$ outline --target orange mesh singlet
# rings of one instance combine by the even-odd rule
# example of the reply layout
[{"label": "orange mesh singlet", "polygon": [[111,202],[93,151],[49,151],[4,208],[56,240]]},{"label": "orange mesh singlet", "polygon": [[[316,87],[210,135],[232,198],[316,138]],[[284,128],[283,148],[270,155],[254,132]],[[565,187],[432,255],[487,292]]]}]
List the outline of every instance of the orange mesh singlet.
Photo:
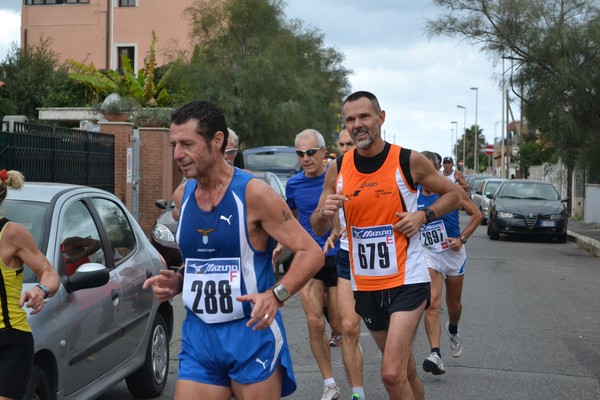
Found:
[{"label": "orange mesh singlet", "polygon": [[399,221],[396,212],[416,212],[418,192],[408,185],[399,163],[401,147],[392,144],[384,164],[375,172],[370,174],[364,174],[356,170],[354,152],[346,153],[337,178],[337,190],[349,199],[343,206],[347,227],[352,276],[358,291],[371,291],[387,289],[409,284],[430,282],[429,274],[423,260],[422,247],[417,237],[407,238],[404,234],[393,230],[392,225]]}]

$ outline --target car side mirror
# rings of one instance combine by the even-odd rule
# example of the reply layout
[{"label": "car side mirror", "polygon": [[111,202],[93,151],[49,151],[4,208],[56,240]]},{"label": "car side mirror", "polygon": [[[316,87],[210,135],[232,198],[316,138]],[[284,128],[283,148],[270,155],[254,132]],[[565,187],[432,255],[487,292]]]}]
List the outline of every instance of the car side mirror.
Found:
[{"label": "car side mirror", "polygon": [[494,195],[494,194],[489,192],[484,195],[489,199],[493,199]]},{"label": "car side mirror", "polygon": [[565,203],[570,201],[571,199],[571,198],[567,196],[568,197],[566,197],[562,199],[561,198],[561,202],[565,202]]},{"label": "car side mirror", "polygon": [[168,205],[167,201],[163,199],[159,199],[155,201],[155,206],[160,209],[166,209]]},{"label": "car side mirror", "polygon": [[478,190],[474,193],[481,195],[482,193]]},{"label": "car side mirror", "polygon": [[99,287],[105,285],[109,280],[109,271],[104,265],[97,263],[87,263],[82,265],[69,277],[65,276],[62,280],[62,284],[68,294],[78,290]]}]

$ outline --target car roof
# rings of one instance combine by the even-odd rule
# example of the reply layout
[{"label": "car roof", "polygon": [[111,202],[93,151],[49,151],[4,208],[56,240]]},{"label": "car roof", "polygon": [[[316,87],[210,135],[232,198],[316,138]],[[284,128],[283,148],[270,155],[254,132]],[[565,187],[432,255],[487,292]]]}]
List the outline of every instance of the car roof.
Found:
[{"label": "car roof", "polygon": [[278,145],[275,145],[271,146],[263,146],[251,148],[242,151],[248,154],[265,152],[266,151],[275,151],[295,153],[296,150],[295,147]]},{"label": "car roof", "polygon": [[552,183],[547,181],[538,180],[532,179],[505,179],[506,183],[534,183],[552,185]]},{"label": "car roof", "polygon": [[104,191],[96,188],[77,185],[58,183],[28,182],[25,182],[22,188],[18,190],[9,190],[6,199],[9,200],[21,200],[36,201],[46,203],[50,203],[59,195],[65,192],[72,191],[87,191],[85,192],[96,191],[99,193],[104,193]]}]

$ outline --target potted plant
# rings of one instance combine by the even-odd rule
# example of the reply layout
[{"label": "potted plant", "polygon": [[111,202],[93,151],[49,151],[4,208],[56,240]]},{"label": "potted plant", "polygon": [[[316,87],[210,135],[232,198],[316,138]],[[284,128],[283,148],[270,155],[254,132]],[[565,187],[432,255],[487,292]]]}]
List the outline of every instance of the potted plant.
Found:
[{"label": "potted plant", "polygon": [[129,97],[122,97],[116,93],[109,94],[99,107],[106,120],[113,122],[124,122],[128,121],[131,115],[132,111],[136,108],[136,104],[135,100]]},{"label": "potted plant", "polygon": [[133,112],[132,119],[133,124],[138,127],[156,127],[169,128],[171,121],[171,114],[172,110],[169,108],[151,107],[137,109]]}]

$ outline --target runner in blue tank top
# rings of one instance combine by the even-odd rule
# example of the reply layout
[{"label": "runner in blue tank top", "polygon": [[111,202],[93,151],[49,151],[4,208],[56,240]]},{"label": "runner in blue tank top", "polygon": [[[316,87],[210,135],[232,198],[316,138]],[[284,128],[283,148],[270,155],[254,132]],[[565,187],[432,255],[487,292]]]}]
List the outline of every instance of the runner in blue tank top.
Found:
[{"label": "runner in blue tank top", "polygon": [[[150,278],[143,284],[145,288],[151,286],[156,297],[164,302],[181,292],[187,315],[183,323],[179,371],[175,399],[200,398],[204,399],[245,398],[278,399],[293,392],[296,385],[281,314],[278,309],[289,296],[298,291],[323,264],[323,256],[319,247],[293,217],[283,199],[264,182],[228,164],[224,157],[228,134],[224,115],[214,104],[195,100],[175,111],[172,116],[170,140],[175,160],[189,182],[177,189],[173,195],[175,206],[173,215],[179,222],[176,237],[182,251],[184,264],[179,271],[161,271],[161,275]],[[295,257],[286,275],[276,284],[271,257],[276,240],[291,250]]]},{"label": "runner in blue tank top", "polygon": [[[461,205],[471,217],[465,229],[461,232],[459,221],[459,209],[455,210],[422,226],[419,233],[420,240],[426,250],[425,257],[431,279],[431,304],[425,313],[424,323],[430,346],[430,355],[424,359],[422,366],[425,371],[437,375],[443,374],[446,370],[442,361],[440,347],[441,326],[439,310],[441,305],[442,285],[446,283],[446,305],[448,312],[448,321],[446,328],[450,341],[450,352],[453,357],[459,357],[462,353],[462,347],[458,333],[458,324],[461,316],[462,308],[461,299],[464,274],[467,263],[466,251],[464,246],[469,238],[477,228],[482,218],[481,213],[468,197],[465,192],[461,190],[462,201]],[[440,197],[419,186],[419,192],[417,208],[421,209],[429,207]],[[430,160],[434,167],[439,168],[438,159],[432,152],[425,151],[421,153]]]}]

